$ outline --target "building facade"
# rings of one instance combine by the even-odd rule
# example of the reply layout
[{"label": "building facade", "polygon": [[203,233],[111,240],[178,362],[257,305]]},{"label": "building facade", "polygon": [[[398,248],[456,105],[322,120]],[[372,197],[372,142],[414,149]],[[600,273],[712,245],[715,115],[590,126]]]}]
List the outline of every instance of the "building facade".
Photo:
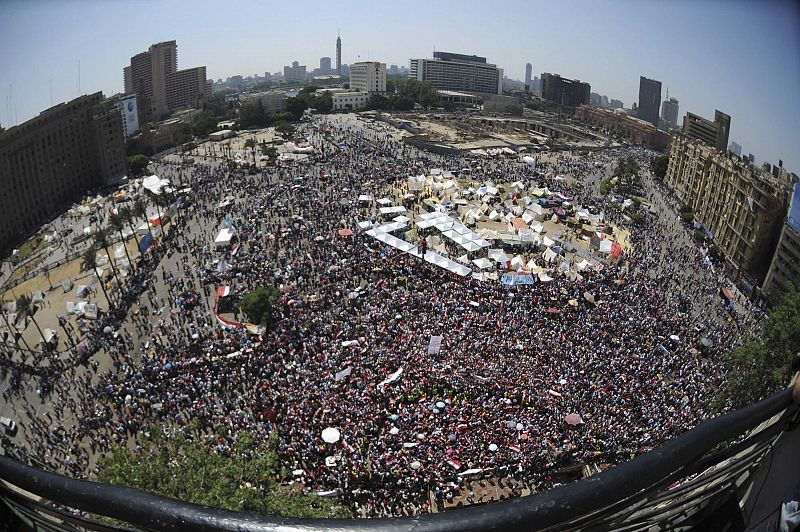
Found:
[{"label": "building facade", "polygon": [[693,209],[696,220],[733,265],[741,272],[748,273],[758,284],[764,279],[772,257],[788,202],[789,183],[746,164],[740,159],[715,150],[713,147],[682,134],[677,134],[672,137],[665,183],[672,188],[680,200]]},{"label": "building facade", "polygon": [[260,101],[266,113],[270,114],[284,111],[286,108],[286,103],[287,97],[285,93],[281,91],[266,91],[268,92],[263,92],[240,95],[239,100],[242,105],[246,105]]},{"label": "building facade", "polygon": [[563,107],[572,108],[576,108],[582,105],[589,105],[591,89],[590,84],[577,80],[573,80],[561,77],[559,74],[543,73],[541,76],[542,94],[542,98],[548,101]]},{"label": "building facade", "polygon": [[689,112],[685,115],[682,130],[683,134],[695,139],[702,141],[718,150],[722,152],[726,151],[728,145],[731,117],[716,109],[714,122]]},{"label": "building facade", "polygon": [[206,100],[210,95],[207,89],[206,70],[206,66],[201,66],[177,71],[170,74],[167,78],[167,107],[170,112],[185,109],[198,108],[202,106],[202,102]]},{"label": "building facade", "polygon": [[662,119],[673,128],[677,127],[677,122],[679,111],[679,103],[677,99],[673,97],[666,100],[662,103],[661,114]]},{"label": "building facade", "polygon": [[173,110],[196,106],[212,95],[212,88],[206,80],[206,70],[204,66],[178,71],[177,45],[175,40],[152,44],[148,51],[137,54],[131,58],[130,65],[123,68],[123,80],[126,93],[135,93],[137,97],[137,104],[139,111],[139,122],[143,124],[163,118]]},{"label": "building facade", "polygon": [[290,66],[284,66],[284,81],[287,83],[304,83],[306,80],[307,74],[305,65],[299,65],[298,61],[294,61]]},{"label": "building facade", "polygon": [[4,193],[0,195],[0,252],[4,254],[29,234],[91,189],[119,182],[127,172],[127,161],[120,113],[114,101],[104,99],[102,93],[97,92],[48,109],[29,121],[0,133],[0,181],[4,186]]},{"label": "building facade", "polygon": [[728,150],[734,154],[741,157],[742,153],[742,149],[741,145],[734,141],[731,141],[728,147]]},{"label": "building facade", "polygon": [[331,74],[331,65],[332,65],[330,57],[320,57],[320,64],[319,68],[322,75],[327,75]]},{"label": "building facade", "polygon": [[445,52],[434,52],[434,59],[410,59],[409,77],[417,80],[430,82],[433,87],[445,90],[483,94],[502,94],[503,70],[492,64],[487,63],[485,58]]},{"label": "building facade", "polygon": [[763,292],[769,301],[774,303],[778,302],[781,296],[791,285],[800,291],[800,183],[795,183],[786,222],[783,226],[776,250],[763,286]]},{"label": "building facade", "polygon": [[372,93],[386,93],[386,64],[378,62],[359,62],[350,65],[350,88],[356,90]]},{"label": "building facade", "polygon": [[524,86],[526,92],[530,92],[531,88],[532,74],[532,64],[527,62],[525,69],[525,79]]},{"label": "building facade", "polygon": [[116,106],[121,115],[123,134],[125,139],[139,131],[139,118],[136,94],[125,94],[116,99]]},{"label": "building facade", "polygon": [[634,143],[659,151],[664,151],[669,144],[670,138],[668,134],[654,127],[650,123],[640,119],[628,116],[623,109],[608,110],[591,106],[581,105],[576,110],[576,116],[584,122],[601,128],[606,131],[617,134],[629,139]]},{"label": "building facade", "polygon": [[658,126],[659,112],[659,108],[661,104],[661,82],[656,80],[650,79],[640,76],[639,97],[639,104],[637,117],[648,122],[656,127]]}]

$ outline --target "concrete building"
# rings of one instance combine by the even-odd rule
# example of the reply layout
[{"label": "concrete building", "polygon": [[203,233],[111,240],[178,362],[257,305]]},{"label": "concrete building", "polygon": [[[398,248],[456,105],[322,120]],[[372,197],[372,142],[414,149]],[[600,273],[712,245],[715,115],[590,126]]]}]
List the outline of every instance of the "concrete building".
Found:
[{"label": "concrete building", "polygon": [[663,101],[661,109],[661,118],[672,127],[677,127],[677,122],[679,111],[679,101],[673,97]]},{"label": "concrete building", "polygon": [[532,64],[527,62],[525,70],[525,83],[524,81],[525,92],[530,92],[531,88],[532,74]]},{"label": "concrete building", "polygon": [[284,111],[286,108],[286,103],[287,97],[285,93],[281,91],[267,91],[258,93],[244,94],[239,97],[239,101],[241,105],[246,105],[260,101],[266,113],[270,114]]},{"label": "concrete building", "polygon": [[305,65],[299,65],[298,61],[294,61],[291,66],[284,66],[284,81],[287,83],[304,83],[306,80],[307,74]]},{"label": "concrete building", "polygon": [[329,75],[332,73],[331,66],[331,57],[320,57],[320,63],[319,70],[322,75]]},{"label": "concrete building", "polygon": [[542,91],[542,98],[559,106],[569,108],[576,108],[582,105],[589,105],[591,89],[590,84],[577,80],[573,80],[561,77],[559,74],[544,73],[541,75]]},{"label": "concrete building", "polygon": [[196,108],[200,107],[205,100],[210,96],[207,85],[206,74],[206,66],[201,66],[174,72],[169,74],[167,78],[167,107],[170,112],[183,109]]},{"label": "concrete building", "polygon": [[661,101],[661,82],[656,80],[650,79],[640,76],[639,97],[637,117],[648,122],[656,127],[658,126],[659,108]]},{"label": "concrete building", "polygon": [[472,94],[454,91],[441,90],[437,90],[438,96],[441,103],[454,109],[479,109],[482,103],[483,99],[479,96]]},{"label": "concrete building", "polygon": [[97,92],[48,109],[24,123],[0,133],[0,181],[3,185],[3,192],[0,196],[0,253],[5,254],[29,234],[91,189],[119,182],[127,172],[127,162],[121,116],[115,101],[104,100],[102,93]]},{"label": "concrete building", "polygon": [[123,68],[123,79],[126,93],[136,93],[139,112],[139,120],[141,124],[160,119],[174,110],[197,105],[212,94],[212,90],[205,78],[206,72],[205,67],[197,67],[181,71],[177,70],[177,45],[175,40],[153,44],[148,50],[132,57],[130,66]]},{"label": "concrete building", "polygon": [[766,275],[781,228],[788,201],[789,185],[788,181],[776,179],[770,174],[745,164],[740,159],[718,151],[713,147],[682,134],[674,134],[671,140],[668,167],[664,182],[672,188],[680,200],[693,209],[696,220],[725,255],[726,259],[740,272],[748,274],[756,283],[760,283]]},{"label": "concrete building", "polygon": [[617,99],[611,99],[609,103],[609,108],[613,110],[616,109],[621,109],[624,107],[624,103],[621,101]]},{"label": "concrete building", "polygon": [[576,110],[576,117],[587,123],[599,127],[608,132],[618,134],[637,144],[660,151],[665,150],[669,144],[670,138],[668,134],[652,126],[649,122],[627,115],[623,109],[619,108],[612,111],[592,106],[581,105]]},{"label": "concrete building", "polygon": [[364,91],[356,91],[348,89],[331,88],[329,89],[318,89],[315,94],[319,96],[325,93],[331,94],[333,106],[333,110],[358,110],[364,107],[372,94]]},{"label": "concrete building", "polygon": [[139,119],[137,102],[137,98],[135,94],[127,94],[119,97],[116,102],[116,106],[121,115],[123,135],[125,139],[139,131]]},{"label": "concrete building", "polygon": [[356,90],[372,93],[386,93],[386,64],[377,62],[359,62],[350,65],[350,88]]},{"label": "concrete building", "polygon": [[731,141],[729,145],[728,150],[738,156],[741,157],[742,152],[742,148],[741,145],[734,141]]},{"label": "concrete building", "polygon": [[786,222],[783,226],[779,240],[763,286],[763,292],[767,299],[773,303],[777,303],[784,292],[788,289],[789,285],[793,284],[796,289],[800,290],[800,183],[795,183]]},{"label": "concrete building", "polygon": [[434,52],[434,59],[410,59],[409,77],[422,81],[428,81],[437,89],[483,94],[502,94],[503,70],[492,64],[487,63],[485,58],[447,52]]},{"label": "concrete building", "polygon": [[695,139],[700,140],[720,151],[724,152],[727,148],[729,139],[730,124],[731,116],[716,110],[714,123],[708,120],[689,112],[685,115],[682,130],[683,134]]}]

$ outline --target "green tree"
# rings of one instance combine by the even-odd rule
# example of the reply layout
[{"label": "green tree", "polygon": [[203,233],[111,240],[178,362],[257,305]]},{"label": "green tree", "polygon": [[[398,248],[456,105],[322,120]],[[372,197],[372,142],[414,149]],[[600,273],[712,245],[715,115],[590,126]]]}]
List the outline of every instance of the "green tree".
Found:
[{"label": "green tree", "polygon": [[[352,517],[352,513],[337,500],[302,494],[294,490],[281,488],[275,480],[279,472],[279,459],[274,449],[277,436],[273,433],[268,444],[258,444],[248,432],[237,433],[236,443],[229,449],[220,449],[213,445],[217,438],[189,438],[179,431],[167,437],[160,427],[154,427],[150,437],[140,438],[141,452],[135,455],[124,445],[116,445],[100,462],[98,481],[118,485],[127,486],[210,507],[276,516],[330,518]],[[190,430],[197,427],[197,423],[189,425]]]},{"label": "green tree", "polygon": [[773,308],[764,324],[761,336],[747,339],[741,346],[733,349],[726,355],[725,362],[727,377],[725,383],[719,391],[712,404],[714,410],[738,409],[772,394],[788,385],[792,373],[791,366],[792,359],[800,352],[800,293],[791,285],[784,294],[779,304]]},{"label": "green tree", "polygon": [[152,242],[153,236],[151,228],[149,221],[147,217],[147,209],[145,200],[140,196],[134,201],[132,209],[132,214],[136,217],[142,218],[145,222]]},{"label": "green tree", "polygon": [[132,207],[126,206],[119,209],[119,214],[124,221],[128,226],[131,231],[137,246],[137,250],[140,250],[140,242],[138,238],[137,233],[133,225],[133,221],[135,216]]},{"label": "green tree", "polygon": [[240,308],[247,316],[251,321],[256,322],[262,325],[269,325],[272,319],[273,311],[275,304],[279,301],[280,294],[279,290],[272,286],[267,287],[260,287],[244,295],[240,304]]},{"label": "green tree", "polygon": [[17,297],[16,304],[17,313],[25,317],[26,320],[29,316],[40,334],[44,347],[47,344],[46,339],[42,331],[33,315],[35,310],[31,297],[25,294]]},{"label": "green tree", "polygon": [[139,154],[128,157],[128,167],[130,171],[133,175],[140,175],[147,167],[150,161],[146,156],[141,154]]},{"label": "green tree", "polygon": [[292,137],[294,133],[294,127],[290,123],[281,121],[275,124],[275,131],[279,134],[284,137]]},{"label": "green tree", "polygon": [[655,156],[651,161],[650,166],[651,171],[657,178],[662,179],[666,176],[668,165],[669,157],[666,155]]},{"label": "green tree", "polygon": [[197,119],[194,124],[193,133],[195,136],[205,138],[212,132],[216,131],[217,128],[218,118],[210,112],[203,112]]}]

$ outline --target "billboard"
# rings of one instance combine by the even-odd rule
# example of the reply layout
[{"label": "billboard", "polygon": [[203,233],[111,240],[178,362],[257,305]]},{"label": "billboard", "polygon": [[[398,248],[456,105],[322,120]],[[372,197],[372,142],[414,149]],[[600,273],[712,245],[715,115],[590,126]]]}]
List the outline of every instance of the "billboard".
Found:
[{"label": "billboard", "polygon": [[122,114],[123,132],[125,139],[139,130],[138,113],[137,99],[135,94],[120,99],[119,107]]}]

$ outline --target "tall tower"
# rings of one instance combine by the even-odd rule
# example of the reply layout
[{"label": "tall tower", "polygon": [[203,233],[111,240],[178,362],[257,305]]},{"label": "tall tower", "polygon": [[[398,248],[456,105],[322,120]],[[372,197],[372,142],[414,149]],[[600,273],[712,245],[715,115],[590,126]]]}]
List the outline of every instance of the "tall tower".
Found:
[{"label": "tall tower", "polygon": [[531,81],[532,75],[532,67],[531,63],[527,63],[526,65],[525,74],[525,84],[524,82],[526,92],[530,92]]},{"label": "tall tower", "polygon": [[340,76],[342,75],[341,66],[341,40],[339,35],[339,31],[337,29],[336,52],[336,63],[337,75]]}]

